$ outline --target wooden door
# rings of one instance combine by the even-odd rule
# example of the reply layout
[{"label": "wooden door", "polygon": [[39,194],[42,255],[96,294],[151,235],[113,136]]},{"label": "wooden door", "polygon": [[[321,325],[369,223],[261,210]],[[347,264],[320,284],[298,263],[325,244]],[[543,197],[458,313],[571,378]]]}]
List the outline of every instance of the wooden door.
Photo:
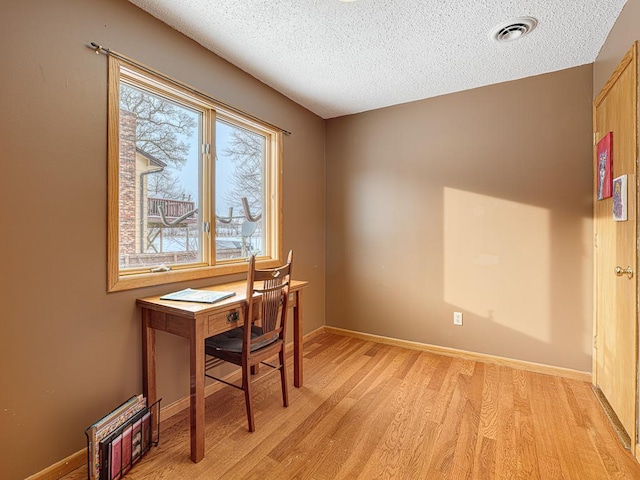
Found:
[{"label": "wooden door", "polygon": [[[632,447],[636,445],[637,367],[637,223],[636,166],[638,125],[637,120],[637,42],[624,58],[594,102],[594,143],[598,142],[610,131],[613,136],[613,168],[612,179],[627,174],[627,221],[613,221],[613,198],[597,200],[597,186],[594,175],[595,280],[594,383],[617,417],[625,432],[621,432],[624,440]],[[621,272],[616,273],[616,267],[631,268],[632,274]],[[594,173],[598,172],[596,148],[594,145]]]}]

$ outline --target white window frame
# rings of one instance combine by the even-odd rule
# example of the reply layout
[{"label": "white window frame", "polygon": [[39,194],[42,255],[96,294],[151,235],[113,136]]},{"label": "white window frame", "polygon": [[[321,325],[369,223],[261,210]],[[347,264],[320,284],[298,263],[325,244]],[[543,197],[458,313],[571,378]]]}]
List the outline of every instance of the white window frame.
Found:
[{"label": "white window frame", "polygon": [[[154,73],[151,69],[142,69],[113,57],[109,57],[108,120],[108,292],[239,273],[247,271],[247,258],[216,261],[215,181],[215,126],[217,118],[264,136],[266,141],[265,158],[263,225],[266,232],[263,253],[257,259],[257,264],[262,268],[276,266],[282,263],[282,133],[271,126],[226,108],[209,97],[179,82],[167,80],[166,76]],[[203,113],[203,143],[210,145],[209,153],[203,154],[202,207],[202,222],[210,226],[209,231],[202,230],[202,261],[194,264],[172,266],[170,271],[151,272],[151,268],[121,269],[119,261],[119,190],[120,84],[121,80],[154,94],[166,97],[177,103]]]}]

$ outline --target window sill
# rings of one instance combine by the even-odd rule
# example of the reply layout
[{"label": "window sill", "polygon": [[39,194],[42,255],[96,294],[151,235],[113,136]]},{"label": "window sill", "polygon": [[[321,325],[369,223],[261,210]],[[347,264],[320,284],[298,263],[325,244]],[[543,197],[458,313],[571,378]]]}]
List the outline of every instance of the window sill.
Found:
[{"label": "window sill", "polygon": [[[248,267],[248,262],[225,264],[213,266],[172,270],[167,272],[146,273],[142,273],[127,275],[118,275],[114,281],[109,280],[108,292],[115,292],[172,283],[211,277],[216,277],[246,272]],[[281,262],[276,259],[263,259],[256,262],[257,268],[269,268],[280,266]]]}]

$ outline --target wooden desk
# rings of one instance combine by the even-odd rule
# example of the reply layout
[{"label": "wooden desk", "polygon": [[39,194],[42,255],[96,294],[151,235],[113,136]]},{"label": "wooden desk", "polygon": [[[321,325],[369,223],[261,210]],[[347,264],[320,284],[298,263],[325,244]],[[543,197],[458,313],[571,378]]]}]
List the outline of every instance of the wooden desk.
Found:
[{"label": "wooden desk", "polygon": [[[235,296],[213,304],[160,300],[159,296],[149,297],[137,300],[137,305],[141,306],[143,354],[143,391],[150,405],[157,400],[155,337],[155,330],[160,330],[187,338],[190,342],[190,412],[191,434],[191,461],[198,462],[204,458],[205,391],[204,367],[205,363],[204,342],[205,338],[244,325],[244,307],[246,296],[246,282],[242,281],[202,288],[206,289],[237,292]],[[290,287],[290,305],[293,309],[294,375],[294,387],[301,387],[303,383],[302,356],[302,290],[309,282],[292,280]]]}]

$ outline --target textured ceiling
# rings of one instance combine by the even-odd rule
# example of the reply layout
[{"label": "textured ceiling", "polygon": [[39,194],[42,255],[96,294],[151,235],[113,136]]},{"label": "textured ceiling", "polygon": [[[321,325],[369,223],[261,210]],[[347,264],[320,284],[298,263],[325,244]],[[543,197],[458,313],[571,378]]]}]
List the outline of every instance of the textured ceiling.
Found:
[{"label": "textured ceiling", "polygon": [[[275,89],[324,118],[331,118],[586,64],[593,62],[627,0],[359,0],[349,3],[331,0],[129,0],[133,3]],[[531,34],[513,42],[497,44],[489,40],[488,33],[498,24],[517,16],[534,16],[539,24]]]}]

